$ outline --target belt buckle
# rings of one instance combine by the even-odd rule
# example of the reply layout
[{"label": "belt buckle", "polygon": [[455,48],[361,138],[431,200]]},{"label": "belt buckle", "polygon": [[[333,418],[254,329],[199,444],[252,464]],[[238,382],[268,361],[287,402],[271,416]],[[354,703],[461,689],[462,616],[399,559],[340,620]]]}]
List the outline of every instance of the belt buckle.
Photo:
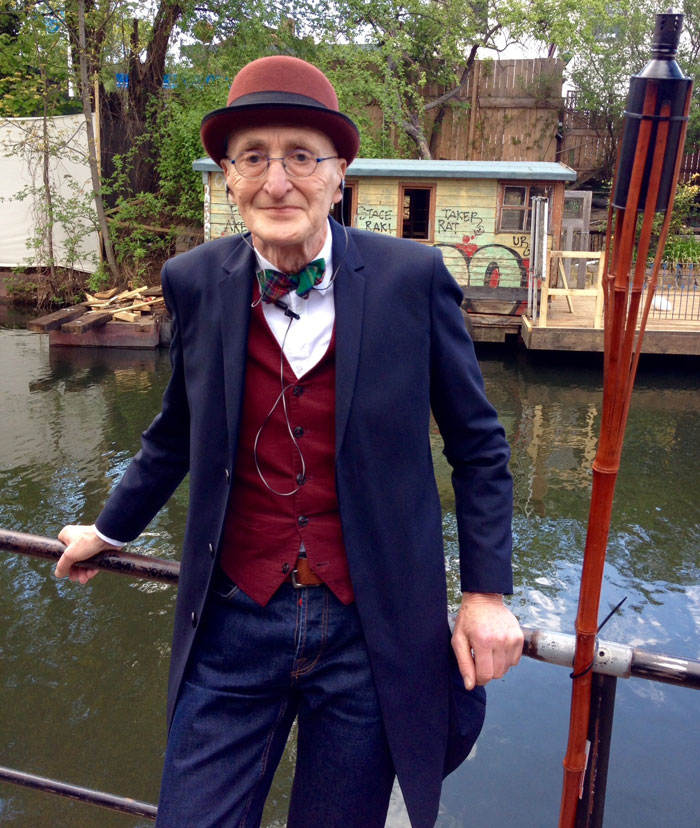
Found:
[{"label": "belt buckle", "polygon": [[296,567],[291,573],[291,581],[292,585],[295,589],[310,588],[317,587],[322,585],[321,583],[313,584],[307,584],[299,583],[296,578],[298,570]]}]

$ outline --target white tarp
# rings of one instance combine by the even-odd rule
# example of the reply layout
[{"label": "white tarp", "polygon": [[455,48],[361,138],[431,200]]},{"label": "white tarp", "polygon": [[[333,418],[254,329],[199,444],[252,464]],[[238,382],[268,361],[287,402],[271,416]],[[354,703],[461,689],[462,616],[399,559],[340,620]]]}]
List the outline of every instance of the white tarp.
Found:
[{"label": "white tarp", "polygon": [[[0,267],[46,264],[46,248],[35,248],[32,243],[46,214],[46,201],[44,183],[43,118],[0,119]],[[56,264],[92,273],[97,268],[98,238],[87,212],[94,214],[91,179],[87,159],[86,133],[83,115],[55,116],[48,121],[49,168],[50,186],[57,215],[54,224],[54,255]],[[21,200],[17,197],[24,191],[27,196]],[[77,248],[73,244],[80,237]]]}]

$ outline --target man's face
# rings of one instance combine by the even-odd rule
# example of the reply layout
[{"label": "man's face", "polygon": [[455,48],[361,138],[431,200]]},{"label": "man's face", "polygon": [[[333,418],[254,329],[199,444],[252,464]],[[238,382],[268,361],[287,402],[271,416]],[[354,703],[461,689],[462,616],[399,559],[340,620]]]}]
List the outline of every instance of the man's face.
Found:
[{"label": "man's face", "polygon": [[[299,258],[301,268],[320,249],[325,238],[327,218],[331,204],[339,201],[341,197],[339,186],[347,165],[344,159],[331,158],[318,164],[311,176],[304,178],[290,177],[279,161],[271,161],[265,175],[257,179],[246,179],[238,173],[234,164],[227,160],[222,161],[227,183],[242,218],[252,235],[256,248],[276,265],[282,267]],[[336,151],[330,139],[324,134],[311,128],[286,126],[250,127],[237,132],[228,141],[228,158],[233,159],[243,150],[254,150],[265,156],[278,158],[296,150],[305,150],[315,157],[336,156]]]}]

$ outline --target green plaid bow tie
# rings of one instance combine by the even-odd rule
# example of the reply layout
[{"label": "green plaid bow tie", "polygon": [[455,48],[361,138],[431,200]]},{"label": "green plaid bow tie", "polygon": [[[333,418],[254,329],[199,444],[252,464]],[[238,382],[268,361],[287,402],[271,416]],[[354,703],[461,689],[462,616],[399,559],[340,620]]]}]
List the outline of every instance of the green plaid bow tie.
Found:
[{"label": "green plaid bow tie", "polygon": [[275,270],[265,269],[260,274],[259,280],[262,300],[268,303],[273,303],[279,300],[292,290],[303,298],[307,298],[311,289],[322,281],[325,271],[325,259],[318,259],[311,262],[299,272],[294,274],[285,274]]}]

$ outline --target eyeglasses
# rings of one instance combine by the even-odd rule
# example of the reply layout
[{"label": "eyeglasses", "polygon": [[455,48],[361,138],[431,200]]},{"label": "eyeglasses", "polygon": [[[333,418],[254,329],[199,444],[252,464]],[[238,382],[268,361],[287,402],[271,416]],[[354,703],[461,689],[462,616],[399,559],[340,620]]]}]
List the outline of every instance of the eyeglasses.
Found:
[{"label": "eyeglasses", "polygon": [[281,157],[269,157],[257,151],[247,150],[239,153],[232,159],[228,158],[242,177],[249,179],[258,179],[264,177],[267,172],[271,161],[276,160],[280,161],[284,169],[289,176],[295,178],[305,178],[311,176],[316,170],[318,163],[339,157],[338,156],[316,157],[304,150],[294,150]]}]

